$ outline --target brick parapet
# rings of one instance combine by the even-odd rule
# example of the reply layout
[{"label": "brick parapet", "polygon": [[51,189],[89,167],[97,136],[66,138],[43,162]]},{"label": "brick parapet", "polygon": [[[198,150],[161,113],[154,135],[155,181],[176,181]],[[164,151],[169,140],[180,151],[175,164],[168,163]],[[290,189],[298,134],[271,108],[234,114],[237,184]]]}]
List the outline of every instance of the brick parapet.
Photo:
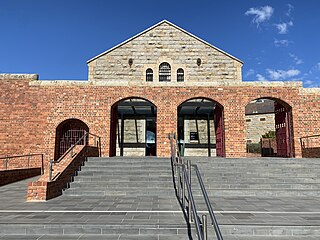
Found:
[{"label": "brick parapet", "polygon": [[36,176],[41,175],[41,168],[30,168],[26,169],[18,169],[4,170],[0,170],[0,186],[1,186],[18,181]]},{"label": "brick parapet", "polygon": [[120,100],[131,97],[140,97],[148,100],[157,106],[157,150],[158,156],[169,156],[169,146],[167,136],[169,132],[177,130],[177,106],[187,100],[198,97],[211,99],[221,104],[224,108],[225,140],[227,157],[245,157],[245,106],[251,101],[258,98],[266,98],[279,99],[287,103],[292,107],[294,145],[296,157],[301,157],[301,148],[299,142],[299,138],[306,135],[318,134],[320,130],[319,115],[320,93],[314,93],[302,94],[300,85],[262,86],[260,82],[256,86],[252,83],[235,86],[159,86],[96,86],[88,84],[80,85],[65,85],[61,84],[49,85],[29,85],[30,79],[18,80],[0,81],[0,86],[4,94],[0,98],[0,108],[2,119],[0,130],[1,155],[8,155],[39,152],[44,153],[47,161],[54,156],[55,136],[56,127],[63,121],[70,118],[76,118],[81,120],[89,126],[90,131],[102,137],[102,155],[109,156],[111,106]]}]

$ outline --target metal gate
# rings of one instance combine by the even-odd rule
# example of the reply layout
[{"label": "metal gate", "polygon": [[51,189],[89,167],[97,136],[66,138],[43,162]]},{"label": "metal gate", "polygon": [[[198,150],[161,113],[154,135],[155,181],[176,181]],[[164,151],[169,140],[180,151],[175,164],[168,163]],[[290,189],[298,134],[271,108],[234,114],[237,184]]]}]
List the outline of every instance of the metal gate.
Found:
[{"label": "metal gate", "polygon": [[[83,137],[86,132],[85,130],[65,130],[61,135],[59,141],[59,148],[58,157],[60,157],[73,145],[81,138]],[[78,144],[83,145],[84,145],[84,140],[83,140]]]},{"label": "metal gate", "polygon": [[223,120],[223,111],[221,107],[217,105],[215,109],[215,113],[214,118],[215,123],[216,141],[216,156],[221,157],[225,157],[224,144],[224,139]]},{"label": "metal gate", "polygon": [[276,132],[277,152],[277,156],[282,157],[291,157],[293,156],[291,144],[291,127],[290,129],[291,121],[291,109],[285,108],[282,104],[275,102],[275,128]]}]

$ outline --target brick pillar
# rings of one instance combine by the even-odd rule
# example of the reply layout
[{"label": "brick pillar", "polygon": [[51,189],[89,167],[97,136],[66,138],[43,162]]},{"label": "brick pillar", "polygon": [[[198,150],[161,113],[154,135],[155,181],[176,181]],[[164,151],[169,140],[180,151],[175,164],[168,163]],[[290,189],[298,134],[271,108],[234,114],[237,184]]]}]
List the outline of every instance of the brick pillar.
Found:
[{"label": "brick pillar", "polygon": [[168,134],[172,132],[176,132],[177,130],[177,109],[173,106],[165,106],[161,107],[160,105],[157,110],[157,156],[160,157],[169,157],[170,155],[170,142],[168,138]]},{"label": "brick pillar", "polygon": [[227,158],[238,157],[246,157],[246,134],[245,113],[245,109],[240,107],[241,105],[238,107],[233,106],[231,107],[225,107],[224,112],[224,118],[225,140],[225,152]]}]

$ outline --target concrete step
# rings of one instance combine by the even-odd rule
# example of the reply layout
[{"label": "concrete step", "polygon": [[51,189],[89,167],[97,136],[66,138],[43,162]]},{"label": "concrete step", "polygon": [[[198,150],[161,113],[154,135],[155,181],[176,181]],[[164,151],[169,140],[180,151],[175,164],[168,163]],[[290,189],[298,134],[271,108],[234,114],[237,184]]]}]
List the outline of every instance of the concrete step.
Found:
[{"label": "concrete step", "polygon": [[106,190],[84,189],[80,188],[78,189],[69,189],[63,193],[67,196],[118,196],[129,196],[133,197],[142,196],[155,196],[159,197],[164,196],[174,196],[174,192],[173,191],[171,192],[166,189],[164,190],[156,190],[158,189],[150,190],[146,189],[142,190],[137,188],[138,189],[128,190]]},{"label": "concrete step", "polygon": [[[320,183],[307,183],[303,184],[299,183],[275,183],[277,182],[271,183],[249,183],[245,182],[241,183],[220,183],[214,182],[216,183],[206,184],[206,188],[207,190],[214,189],[212,190],[221,189],[271,189],[275,190],[284,189],[295,189],[314,190],[320,190]],[[199,188],[199,184],[193,181],[192,185],[192,189],[197,189]],[[208,183],[210,182],[205,182]]]},{"label": "concrete step", "polygon": [[82,169],[84,170],[78,172],[78,176],[95,176],[93,175],[101,176],[105,175],[110,176],[125,176],[129,175],[138,176],[172,176],[170,170],[165,171],[149,170],[136,170],[126,171],[121,169],[113,171],[106,171],[103,169],[98,170],[86,171],[86,169]]},{"label": "concrete step", "polygon": [[98,182],[107,181],[111,183],[113,183],[119,180],[119,182],[124,181],[159,181],[172,182],[172,176],[138,176],[140,177],[134,176],[116,176],[118,175],[110,176],[106,175],[100,176],[95,175],[89,176],[82,175],[80,176],[75,176],[74,178],[74,182]]},{"label": "concrete step", "polygon": [[74,188],[91,188],[99,186],[100,187],[104,187],[109,189],[112,188],[161,188],[172,189],[173,185],[172,181],[167,181],[169,182],[163,181],[149,181],[149,182],[137,180],[138,181],[115,181],[113,182],[107,181],[96,183],[98,182],[75,182],[71,183],[71,187]]}]

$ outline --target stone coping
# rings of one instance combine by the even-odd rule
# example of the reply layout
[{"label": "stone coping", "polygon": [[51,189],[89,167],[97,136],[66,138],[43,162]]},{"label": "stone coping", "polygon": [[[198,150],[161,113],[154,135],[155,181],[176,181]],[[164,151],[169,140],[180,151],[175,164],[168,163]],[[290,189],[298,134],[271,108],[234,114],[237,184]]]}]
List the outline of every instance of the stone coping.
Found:
[{"label": "stone coping", "polygon": [[109,81],[111,80],[105,81],[101,80],[101,81],[74,80],[45,80],[37,81],[34,80],[29,83],[30,86],[71,86],[75,85],[80,86],[113,86],[150,87],[217,87],[221,86],[239,87],[243,86],[244,87],[248,86],[253,87],[291,87],[302,88],[303,86],[301,81],[261,81],[243,82],[239,81],[237,82],[233,81],[215,82],[180,82],[152,82],[132,81],[119,80]]},{"label": "stone coping", "polygon": [[19,80],[17,79],[26,80],[26,79],[33,80],[38,80],[38,74],[10,74],[4,73],[6,74],[0,74],[0,80]]}]

